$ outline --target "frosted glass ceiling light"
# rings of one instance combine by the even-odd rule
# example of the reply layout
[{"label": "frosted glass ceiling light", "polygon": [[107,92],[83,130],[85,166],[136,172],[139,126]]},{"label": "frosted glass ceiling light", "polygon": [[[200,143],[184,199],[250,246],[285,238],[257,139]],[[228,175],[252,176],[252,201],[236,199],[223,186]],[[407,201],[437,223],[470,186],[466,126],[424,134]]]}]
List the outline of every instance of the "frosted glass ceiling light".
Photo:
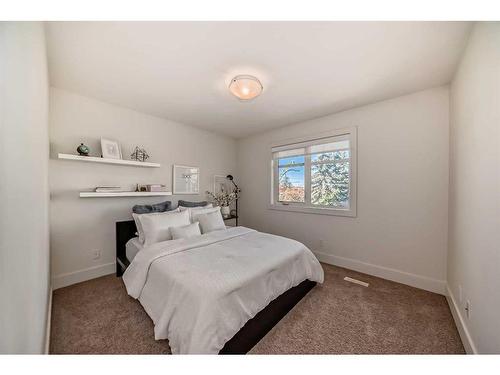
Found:
[{"label": "frosted glass ceiling light", "polygon": [[263,87],[260,81],[255,77],[248,75],[238,75],[232,79],[229,88],[230,92],[239,99],[244,101],[253,99],[258,96],[262,93]]}]

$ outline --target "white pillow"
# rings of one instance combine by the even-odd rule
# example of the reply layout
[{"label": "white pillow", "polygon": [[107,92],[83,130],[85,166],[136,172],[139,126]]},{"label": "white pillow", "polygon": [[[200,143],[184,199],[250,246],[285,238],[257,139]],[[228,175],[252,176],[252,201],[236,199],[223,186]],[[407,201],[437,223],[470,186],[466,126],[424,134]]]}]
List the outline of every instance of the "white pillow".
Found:
[{"label": "white pillow", "polygon": [[179,208],[169,211],[163,212],[159,212],[144,214],[137,214],[133,213],[132,215],[136,225],[136,229],[137,229],[136,235],[138,235],[140,243],[144,245],[145,239],[145,238],[141,223],[139,219],[141,216],[156,215],[168,214],[172,213],[176,213],[180,212]]},{"label": "white pillow", "polygon": [[144,237],[141,225],[140,226],[139,214],[132,213],[133,218],[135,222],[137,231],[136,234],[139,238],[140,243],[143,244],[144,242]]},{"label": "white pillow", "polygon": [[213,206],[211,203],[207,204],[207,205],[199,207],[186,207],[180,206],[177,208],[181,211],[188,211],[190,216],[190,218],[192,218],[194,210],[195,211],[203,210],[208,208],[212,208]]},{"label": "white pillow", "polygon": [[224,230],[226,229],[220,210],[208,213],[197,215],[197,219],[201,228],[201,232],[204,234],[219,230]]},{"label": "white pillow", "polygon": [[220,208],[218,205],[217,207],[209,208],[204,208],[192,211],[191,212],[191,222],[193,223],[197,221],[198,221],[198,216],[205,214],[216,212],[219,212],[220,214]]},{"label": "white pillow", "polygon": [[201,235],[200,227],[198,222],[194,222],[196,223],[189,224],[185,226],[177,227],[171,227],[170,230],[173,240],[184,238],[188,238],[196,236]]},{"label": "white pillow", "polygon": [[144,247],[155,243],[172,239],[172,236],[170,232],[170,228],[175,227],[184,226],[190,224],[189,213],[185,211],[183,212],[165,213],[153,215],[140,215],[139,218],[144,235]]},{"label": "white pillow", "polygon": [[206,204],[208,205],[202,206],[190,207],[178,206],[178,209],[181,211],[190,210],[194,210],[208,208],[212,208],[213,206],[213,204],[211,203]]}]

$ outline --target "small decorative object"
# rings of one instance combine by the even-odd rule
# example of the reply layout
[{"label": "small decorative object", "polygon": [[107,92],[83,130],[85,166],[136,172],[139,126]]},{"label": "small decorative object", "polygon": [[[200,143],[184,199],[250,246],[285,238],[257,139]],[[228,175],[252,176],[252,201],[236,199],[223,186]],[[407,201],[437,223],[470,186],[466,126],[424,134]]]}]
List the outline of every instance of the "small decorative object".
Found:
[{"label": "small decorative object", "polygon": [[118,142],[113,140],[102,138],[101,139],[102,156],[103,158],[114,159],[122,159],[122,155],[120,146]]},{"label": "small decorative object", "polygon": [[77,148],[77,152],[82,156],[88,156],[90,151],[89,147],[81,143]]},{"label": "small decorative object", "polygon": [[134,160],[144,162],[149,158],[149,156],[146,151],[146,150],[137,146],[136,146],[132,154],[131,155],[131,160]]},{"label": "small decorative object", "polygon": [[179,165],[173,165],[173,194],[199,194],[199,176],[200,172],[198,167],[185,166]]},{"label": "small decorative object", "polygon": [[224,217],[229,217],[230,215],[230,204],[237,199],[237,195],[236,191],[231,192],[233,193],[223,192],[215,193],[207,191],[206,193],[208,194],[212,201],[212,202],[221,207],[221,212]]},{"label": "small decorative object", "polygon": [[162,184],[150,184],[146,185],[147,192],[166,192],[167,190],[167,189],[166,185]]},{"label": "small decorative object", "polygon": [[236,217],[237,215],[237,211],[235,209],[231,209],[233,210],[230,210],[230,216],[232,217]]},{"label": "small decorative object", "polygon": [[139,192],[167,192],[167,186],[163,184],[137,184],[136,191]]}]

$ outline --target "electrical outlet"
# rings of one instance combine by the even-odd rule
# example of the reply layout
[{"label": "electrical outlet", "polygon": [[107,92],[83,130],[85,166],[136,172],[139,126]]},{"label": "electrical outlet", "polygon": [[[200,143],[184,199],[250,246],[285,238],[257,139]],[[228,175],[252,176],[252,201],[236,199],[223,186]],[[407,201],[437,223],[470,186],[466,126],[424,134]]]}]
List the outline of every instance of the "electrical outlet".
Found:
[{"label": "electrical outlet", "polygon": [[459,301],[461,304],[463,297],[462,287],[460,284],[458,288],[459,294]]},{"label": "electrical outlet", "polygon": [[471,305],[469,300],[467,300],[465,304],[465,310],[467,319],[470,319],[471,311]]},{"label": "electrical outlet", "polygon": [[92,259],[95,260],[99,259],[101,256],[101,251],[99,250],[93,250],[92,253]]}]

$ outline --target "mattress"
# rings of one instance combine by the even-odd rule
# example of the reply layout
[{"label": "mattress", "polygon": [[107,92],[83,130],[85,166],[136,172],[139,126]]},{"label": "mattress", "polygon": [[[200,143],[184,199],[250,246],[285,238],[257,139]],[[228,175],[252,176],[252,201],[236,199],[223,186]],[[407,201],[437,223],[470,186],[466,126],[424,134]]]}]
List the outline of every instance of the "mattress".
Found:
[{"label": "mattress", "polygon": [[143,246],[140,242],[138,237],[135,237],[131,239],[126,243],[126,256],[130,263],[134,259],[137,253],[141,250],[142,250]]}]

